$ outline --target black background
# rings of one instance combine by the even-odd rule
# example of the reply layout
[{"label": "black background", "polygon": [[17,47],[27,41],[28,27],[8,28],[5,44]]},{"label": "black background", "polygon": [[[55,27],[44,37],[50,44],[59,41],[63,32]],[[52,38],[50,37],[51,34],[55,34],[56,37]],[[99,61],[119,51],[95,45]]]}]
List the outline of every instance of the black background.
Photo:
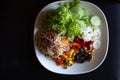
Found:
[{"label": "black background", "polygon": [[105,61],[104,62],[100,67],[92,72],[85,74],[72,76],[57,74],[51,72],[45,69],[39,62],[36,57],[33,44],[33,32],[35,19],[37,15],[42,8],[49,3],[58,0],[7,0],[0,0],[0,80],[25,80],[44,80],[42,79],[49,80],[120,80],[120,62],[119,64],[120,58],[119,60],[120,54],[120,46],[119,48],[120,42],[120,36],[119,38],[120,30],[120,3],[116,0],[117,1],[105,0],[86,0],[93,3],[100,7],[102,9],[106,16],[108,21],[110,38],[108,54]]}]

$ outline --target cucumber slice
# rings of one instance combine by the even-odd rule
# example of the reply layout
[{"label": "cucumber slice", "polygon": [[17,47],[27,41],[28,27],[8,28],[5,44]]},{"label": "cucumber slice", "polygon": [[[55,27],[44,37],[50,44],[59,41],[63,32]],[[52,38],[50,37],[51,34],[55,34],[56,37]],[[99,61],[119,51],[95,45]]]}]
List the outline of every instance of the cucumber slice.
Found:
[{"label": "cucumber slice", "polygon": [[91,24],[94,26],[99,26],[101,22],[100,18],[96,15],[94,16],[92,16],[90,20]]}]

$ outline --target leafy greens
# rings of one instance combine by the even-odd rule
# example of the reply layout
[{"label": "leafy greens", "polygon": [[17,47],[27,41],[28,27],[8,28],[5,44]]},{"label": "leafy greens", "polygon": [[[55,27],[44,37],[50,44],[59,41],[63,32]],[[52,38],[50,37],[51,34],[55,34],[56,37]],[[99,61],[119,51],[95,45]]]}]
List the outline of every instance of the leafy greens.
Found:
[{"label": "leafy greens", "polygon": [[90,17],[87,9],[83,8],[80,7],[80,0],[75,0],[71,2],[59,3],[59,7],[56,9],[48,12],[48,13],[45,20],[46,20],[46,26],[47,30],[51,30],[61,34],[68,37],[68,39],[73,39],[75,36],[82,35],[81,31],[80,30],[81,27],[83,27],[91,25],[90,21]]}]

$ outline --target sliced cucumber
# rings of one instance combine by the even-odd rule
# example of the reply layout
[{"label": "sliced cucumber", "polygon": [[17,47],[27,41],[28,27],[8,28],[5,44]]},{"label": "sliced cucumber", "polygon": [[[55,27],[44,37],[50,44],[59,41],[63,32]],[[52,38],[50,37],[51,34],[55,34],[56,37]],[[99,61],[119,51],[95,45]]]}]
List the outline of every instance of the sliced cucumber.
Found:
[{"label": "sliced cucumber", "polygon": [[93,43],[93,47],[96,49],[98,49],[100,46],[101,45],[99,40],[95,40]]},{"label": "sliced cucumber", "polygon": [[96,15],[94,16],[92,16],[90,20],[91,24],[94,26],[99,26],[101,22],[100,18]]}]

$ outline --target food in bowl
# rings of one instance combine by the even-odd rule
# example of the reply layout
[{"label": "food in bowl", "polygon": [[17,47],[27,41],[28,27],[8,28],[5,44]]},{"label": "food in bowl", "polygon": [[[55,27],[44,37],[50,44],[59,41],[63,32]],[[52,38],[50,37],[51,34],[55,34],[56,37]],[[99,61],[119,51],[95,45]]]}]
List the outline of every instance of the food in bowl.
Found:
[{"label": "food in bowl", "polygon": [[81,8],[80,6],[80,2],[79,0],[75,0],[71,2],[58,3],[59,7],[57,9],[49,10],[43,20],[44,24],[44,28],[42,30],[39,35],[39,39],[37,40],[38,44],[39,45],[37,45],[40,51],[41,52],[55,61],[57,65],[66,68],[73,65],[74,63],[78,63],[81,64],[87,61],[91,61],[93,59],[93,55],[94,51],[100,47],[100,42],[99,40],[101,36],[101,32],[99,28],[99,27],[101,23],[101,19],[96,14],[94,15],[89,15],[89,10],[88,10],[85,8]]}]

